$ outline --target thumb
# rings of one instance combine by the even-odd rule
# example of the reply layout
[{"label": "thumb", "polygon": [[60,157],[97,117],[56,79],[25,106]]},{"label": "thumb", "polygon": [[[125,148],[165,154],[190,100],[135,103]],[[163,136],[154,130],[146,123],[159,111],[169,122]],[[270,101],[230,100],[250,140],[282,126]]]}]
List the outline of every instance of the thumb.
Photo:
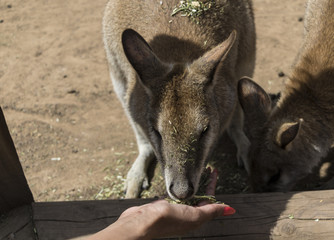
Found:
[{"label": "thumb", "polygon": [[207,204],[199,207],[198,208],[202,213],[204,215],[203,218],[207,219],[205,220],[210,220],[217,217],[222,216],[226,216],[233,215],[236,211],[236,210],[228,205],[222,204]]}]

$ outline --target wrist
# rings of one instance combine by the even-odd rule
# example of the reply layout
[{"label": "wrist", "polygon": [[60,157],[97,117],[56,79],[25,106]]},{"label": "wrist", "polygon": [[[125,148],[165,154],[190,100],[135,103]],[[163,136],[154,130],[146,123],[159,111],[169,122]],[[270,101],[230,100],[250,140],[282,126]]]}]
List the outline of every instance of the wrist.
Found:
[{"label": "wrist", "polygon": [[118,219],[118,220],[101,231],[87,238],[87,240],[108,240],[112,239],[125,240],[147,240],[152,239],[148,236],[148,232],[150,228],[148,221],[141,219],[140,214],[136,214],[135,216],[130,216],[123,218]]}]

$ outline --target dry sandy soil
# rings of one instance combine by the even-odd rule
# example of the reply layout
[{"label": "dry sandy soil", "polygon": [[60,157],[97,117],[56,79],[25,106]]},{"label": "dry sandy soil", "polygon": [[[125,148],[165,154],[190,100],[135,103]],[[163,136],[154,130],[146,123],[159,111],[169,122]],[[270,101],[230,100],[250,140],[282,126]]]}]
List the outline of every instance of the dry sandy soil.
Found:
[{"label": "dry sandy soil", "polygon": [[[137,153],[136,145],[133,133],[113,90],[109,76],[102,42],[101,23],[106,0],[88,0],[64,1],[40,0],[20,1],[2,0],[0,4],[0,104],[3,109],[27,179],[36,201],[53,201],[91,199],[116,198],[122,197],[121,191],[124,178]],[[265,0],[254,0],[254,11],[256,19],[257,37],[257,59],[254,79],[270,92],[277,92],[281,90],[288,75],[301,42],[303,30],[303,18],[305,0],[283,0],[279,1]],[[217,161],[227,159],[220,167],[219,193],[231,193],[247,191],[246,177],[244,170],[237,169],[234,157],[234,147],[230,144],[231,148],[217,156]],[[160,176],[155,176],[150,191],[143,192],[146,197],[162,194],[158,191],[163,185]]]}]

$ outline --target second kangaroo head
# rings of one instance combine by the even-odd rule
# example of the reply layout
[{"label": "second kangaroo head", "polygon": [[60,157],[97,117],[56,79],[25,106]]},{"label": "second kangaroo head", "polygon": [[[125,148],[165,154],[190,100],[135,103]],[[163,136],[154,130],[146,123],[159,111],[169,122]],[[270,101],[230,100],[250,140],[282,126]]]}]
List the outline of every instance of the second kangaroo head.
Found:
[{"label": "second kangaroo head", "polygon": [[[268,191],[287,191],[292,189],[298,181],[307,176],[318,163],[318,159],[324,154],[321,143],[315,141],[320,138],[316,135],[326,135],[318,122],[310,121],[313,116],[307,114],[303,106],[308,104],[297,99],[290,99],[290,104],[284,102],[284,110],[281,105],[273,106],[271,99],[267,93],[258,85],[250,79],[244,78],[239,81],[238,89],[240,102],[244,111],[248,127],[248,133],[251,143],[249,154],[251,172],[250,177],[251,183],[253,190],[257,192]],[[306,116],[305,119],[299,116]]]},{"label": "second kangaroo head", "polygon": [[124,32],[122,38],[123,47],[126,56],[138,75],[138,81],[145,90],[149,100],[147,111],[145,115],[148,127],[148,135],[153,146],[158,160],[162,168],[168,193],[173,199],[186,199],[192,197],[197,191],[202,172],[222,131],[227,127],[235,107],[235,103],[237,99],[235,85],[232,80],[234,76],[228,76],[232,72],[225,70],[224,63],[228,66],[228,61],[224,61],[232,47],[237,34],[233,31],[228,39],[192,62],[182,63],[170,63],[161,61],[148,44],[138,33],[129,29]]}]

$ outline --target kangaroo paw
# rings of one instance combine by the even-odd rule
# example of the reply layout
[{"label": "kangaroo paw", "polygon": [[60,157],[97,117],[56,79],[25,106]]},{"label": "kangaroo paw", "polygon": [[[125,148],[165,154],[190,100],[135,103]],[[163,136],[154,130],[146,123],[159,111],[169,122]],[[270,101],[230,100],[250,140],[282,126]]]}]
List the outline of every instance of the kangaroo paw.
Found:
[{"label": "kangaroo paw", "polygon": [[124,189],[126,193],[125,197],[128,198],[137,198],[139,197],[142,190],[142,189],[146,189],[149,187],[149,183],[148,179],[147,174],[141,171],[135,172],[137,171],[132,171],[132,169],[130,169],[129,174],[128,172],[127,179],[125,185],[125,189]]}]

